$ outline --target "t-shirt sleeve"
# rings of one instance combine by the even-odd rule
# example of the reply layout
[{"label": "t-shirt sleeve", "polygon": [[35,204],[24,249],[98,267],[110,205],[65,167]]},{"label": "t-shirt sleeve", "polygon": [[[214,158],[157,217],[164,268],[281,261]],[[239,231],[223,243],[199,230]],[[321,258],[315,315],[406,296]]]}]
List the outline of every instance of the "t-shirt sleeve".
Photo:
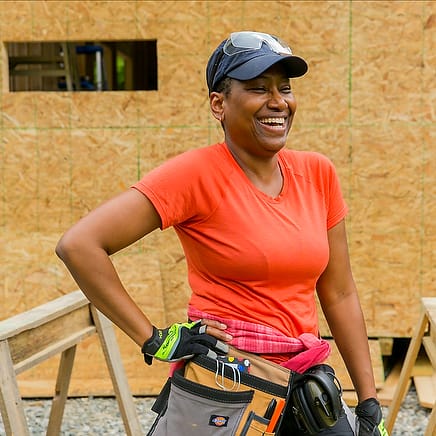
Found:
[{"label": "t-shirt sleeve", "polygon": [[143,193],[153,204],[161,219],[163,229],[183,223],[185,224],[205,218],[216,206],[220,193],[210,189],[210,178],[216,176],[210,168],[210,155],[215,150],[201,150],[197,149],[183,153],[170,159],[147,174],[136,183],[132,187]]},{"label": "t-shirt sleeve", "polygon": [[192,191],[192,184],[193,172],[189,162],[184,155],[180,155],[173,158],[152,170],[144,176],[136,183],[132,187],[144,194],[151,202],[160,216],[162,224],[161,228],[165,229],[177,223],[187,220],[192,216],[195,203]]}]

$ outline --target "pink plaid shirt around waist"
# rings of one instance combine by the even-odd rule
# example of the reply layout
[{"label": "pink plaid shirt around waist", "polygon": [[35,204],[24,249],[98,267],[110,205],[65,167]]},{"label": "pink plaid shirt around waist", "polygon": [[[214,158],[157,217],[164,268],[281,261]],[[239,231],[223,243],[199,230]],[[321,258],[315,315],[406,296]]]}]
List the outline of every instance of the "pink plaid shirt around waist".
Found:
[{"label": "pink plaid shirt around waist", "polygon": [[276,360],[278,355],[283,355],[282,361],[277,363],[291,370],[302,373],[310,367],[325,361],[329,355],[331,350],[330,344],[325,340],[316,336],[311,333],[303,333],[298,338],[289,337],[273,328],[259,324],[236,320],[221,318],[198,310],[189,305],[188,312],[189,319],[193,321],[200,319],[207,319],[219,321],[227,326],[226,331],[234,338],[228,343],[232,346],[243,351],[259,354],[267,359]]}]

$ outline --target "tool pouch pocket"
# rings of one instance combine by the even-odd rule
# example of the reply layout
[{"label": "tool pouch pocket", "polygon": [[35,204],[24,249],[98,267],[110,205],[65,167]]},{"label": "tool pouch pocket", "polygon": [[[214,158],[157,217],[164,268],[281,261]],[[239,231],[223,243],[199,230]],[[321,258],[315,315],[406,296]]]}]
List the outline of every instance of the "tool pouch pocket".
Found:
[{"label": "tool pouch pocket", "polygon": [[[247,407],[253,399],[253,391],[249,390],[245,391],[231,392],[215,389],[190,381],[183,376],[179,370],[173,374],[170,380],[169,392],[163,394],[168,396],[166,404],[162,397],[158,400],[166,410],[161,410],[155,428],[148,434],[153,436],[186,435],[198,435],[204,436],[215,435],[219,428],[221,435],[234,435],[241,419]],[[153,410],[160,412],[154,408]]]},{"label": "tool pouch pocket", "polygon": [[[167,382],[152,408],[158,415],[147,436],[206,436],[219,434],[223,436],[251,436],[274,435],[279,426],[288,394],[289,384],[283,386],[247,373],[239,371],[235,368],[204,356],[196,356],[188,362],[184,368],[177,370]],[[271,405],[275,406],[268,410]]]}]

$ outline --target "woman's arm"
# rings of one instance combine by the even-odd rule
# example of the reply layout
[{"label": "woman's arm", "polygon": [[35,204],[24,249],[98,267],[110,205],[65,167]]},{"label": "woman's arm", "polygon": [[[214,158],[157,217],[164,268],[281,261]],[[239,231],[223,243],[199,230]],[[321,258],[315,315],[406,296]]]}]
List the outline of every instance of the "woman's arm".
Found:
[{"label": "woman's arm", "polygon": [[345,224],[343,220],[328,231],[328,237],[330,252],[329,264],[317,282],[317,290],[321,306],[337,346],[341,354],[351,378],[360,402],[368,398],[376,397],[376,390],[369,349],[366,327],[359,299],[350,264]]},{"label": "woman's arm", "polygon": [[[123,285],[111,261],[109,256],[137,241],[157,228],[161,225],[160,217],[152,204],[145,195],[134,189],[130,189],[92,211],[66,232],[57,244],[56,252],[65,264],[78,285],[93,305],[103,313],[140,346],[153,335],[153,327],[149,319],[132,299]],[[224,332],[225,326],[216,321],[207,320],[207,333],[224,341],[228,341],[230,337]]]},{"label": "woman's arm", "polygon": [[129,190],[110,200],[89,213],[66,232],[57,244],[56,253],[63,261],[79,286],[91,302],[139,345],[143,344],[152,334],[152,324],[131,298],[122,284],[109,256],[126,247],[160,226],[160,218],[150,201],[141,193],[133,189]]}]

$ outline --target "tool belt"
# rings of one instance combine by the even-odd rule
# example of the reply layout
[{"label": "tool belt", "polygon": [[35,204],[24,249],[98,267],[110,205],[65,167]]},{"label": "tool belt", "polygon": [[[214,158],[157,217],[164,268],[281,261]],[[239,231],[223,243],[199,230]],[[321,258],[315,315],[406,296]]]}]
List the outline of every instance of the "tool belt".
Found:
[{"label": "tool belt", "polygon": [[[341,405],[340,390],[327,374],[326,379],[315,370],[315,377],[299,374],[253,354],[232,349],[225,358],[212,359],[202,355],[195,356],[173,374],[167,381],[151,409],[158,414],[147,436],[214,436],[218,434],[225,436],[243,436],[278,435],[281,423],[285,419],[295,419],[299,428],[303,433],[310,434],[313,429],[326,428],[334,424],[338,418]],[[326,394],[322,386],[325,381],[328,386]],[[323,375],[326,368],[332,369],[326,365],[321,365]],[[308,419],[306,407],[311,410]],[[309,421],[309,428],[303,426]]]}]

